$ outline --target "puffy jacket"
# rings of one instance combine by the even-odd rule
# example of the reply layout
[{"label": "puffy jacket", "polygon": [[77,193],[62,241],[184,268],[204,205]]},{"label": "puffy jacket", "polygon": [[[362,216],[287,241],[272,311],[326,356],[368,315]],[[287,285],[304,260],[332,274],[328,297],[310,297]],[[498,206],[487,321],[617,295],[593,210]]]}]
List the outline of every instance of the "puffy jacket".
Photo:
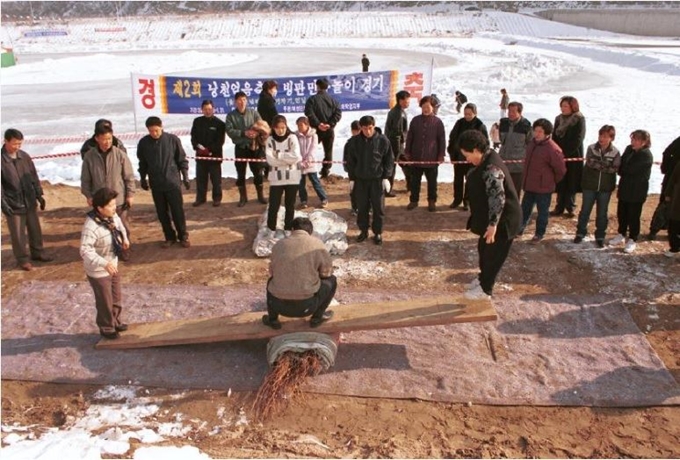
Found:
[{"label": "puffy jacket", "polygon": [[121,150],[112,146],[107,155],[105,160],[98,148],[93,149],[86,153],[83,162],[81,170],[81,193],[90,200],[96,191],[103,187],[107,187],[115,190],[118,194],[116,201],[117,206],[122,205],[127,198],[135,194],[135,184],[134,175],[131,163],[127,154]]},{"label": "puffy jacket", "polygon": [[[405,148],[405,156],[408,161],[436,162],[440,163],[444,161],[446,149],[446,137],[443,122],[435,115],[417,115],[411,122],[407,136]],[[438,167],[438,164],[417,164],[413,166],[420,168],[433,168]]]},{"label": "puffy jacket", "polygon": [[547,138],[539,142],[532,138],[526,149],[526,156],[524,160],[523,177],[522,189],[528,192],[537,193],[551,193],[555,191],[556,185],[564,176],[566,172],[566,167],[561,149],[552,139]]},{"label": "puffy jacket", "polygon": [[43,191],[33,162],[28,154],[22,150],[18,150],[16,160],[11,158],[3,145],[1,152],[2,163],[1,166],[1,186],[2,208],[10,207],[14,213],[20,214],[24,214],[29,210],[34,210],[37,206],[37,199],[43,196]]},{"label": "puffy jacket", "polygon": [[607,150],[603,151],[598,143],[594,143],[587,148],[585,165],[583,169],[581,186],[582,190],[586,190],[600,192],[612,192],[616,187],[617,174],[621,161],[621,156],[619,150],[611,143]]},{"label": "puffy jacket", "polygon": [[234,144],[242,148],[248,148],[252,140],[245,135],[245,131],[249,129],[258,121],[262,119],[259,113],[255,110],[251,108],[246,108],[243,114],[235,109],[230,112],[226,117],[226,133],[230,138]]},{"label": "puffy jacket", "polygon": [[318,163],[316,163],[315,153],[318,147],[318,137],[314,128],[309,127],[306,133],[301,133],[298,131],[294,132],[297,137],[300,148],[301,160],[303,165],[307,167],[302,166],[302,173],[306,174],[318,172]]},{"label": "puffy jacket", "polygon": [[225,140],[225,123],[215,116],[209,117],[202,116],[194,119],[191,131],[191,140],[192,148],[198,152],[198,144],[210,151],[210,156],[221,158],[223,155],[223,147]]},{"label": "puffy jacket", "polygon": [[475,117],[469,122],[464,118],[458,119],[450,133],[447,151],[452,161],[466,161],[458,146],[458,141],[462,133],[469,130],[475,130],[481,132],[487,140],[489,138],[486,126],[484,124],[479,118]]},{"label": "puffy jacket", "polygon": [[316,129],[321,123],[325,123],[334,128],[340,120],[342,116],[340,105],[337,101],[324,90],[319,92],[307,99],[305,106],[304,113],[308,118],[310,122],[310,126]]},{"label": "puffy jacket", "polygon": [[635,152],[630,144],[625,150],[621,158],[621,164],[618,173],[620,177],[620,181],[618,189],[618,200],[634,203],[644,203],[647,197],[649,185],[649,180],[653,163],[653,155],[647,147]]},{"label": "puffy jacket", "polygon": [[512,121],[506,117],[500,120],[499,129],[501,145],[499,152],[500,156],[504,161],[515,160],[520,160],[519,162],[511,163],[505,163],[510,173],[520,173],[523,169],[523,163],[520,161],[524,159],[526,152],[526,148],[533,136],[532,128],[530,121],[523,117],[516,121]]},{"label": "puffy jacket", "polygon": [[300,184],[301,176],[300,163],[302,160],[299,143],[296,135],[288,131],[284,137],[277,140],[278,136],[272,135],[268,138],[265,151],[267,162],[271,167],[268,177],[271,186],[296,185]]},{"label": "puffy jacket", "polygon": [[154,139],[149,135],[144,136],[138,143],[137,155],[139,162],[140,179],[149,179],[149,184],[154,191],[167,191],[180,188],[180,173],[185,176],[188,171],[188,162],[180,140],[175,134],[163,132],[159,139]]},{"label": "puffy jacket", "polygon": [[[107,228],[99,224],[92,218],[88,216],[83,226],[81,234],[80,255],[83,260],[84,268],[87,275],[92,278],[102,278],[110,275],[105,268],[108,263],[112,261],[116,267],[119,259],[115,254],[111,231]],[[128,237],[125,229],[118,215],[116,213],[113,218],[116,227],[123,235],[124,241],[128,241]]]},{"label": "puffy jacket", "polygon": [[347,172],[351,181],[358,180],[387,179],[391,177],[394,166],[394,157],[392,151],[391,145],[387,137],[378,133],[374,133],[373,137],[367,138],[362,133],[349,139],[346,145],[345,150],[347,154]]}]

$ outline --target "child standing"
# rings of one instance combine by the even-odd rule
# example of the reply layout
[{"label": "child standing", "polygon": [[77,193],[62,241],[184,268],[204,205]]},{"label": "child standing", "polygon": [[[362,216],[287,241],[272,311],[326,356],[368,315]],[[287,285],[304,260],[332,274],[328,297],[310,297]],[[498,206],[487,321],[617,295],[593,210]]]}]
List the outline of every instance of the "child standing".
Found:
[{"label": "child standing", "polygon": [[640,231],[640,219],[643,205],[647,197],[653,160],[653,156],[650,150],[651,138],[649,132],[642,130],[636,130],[630,134],[631,143],[625,150],[621,158],[621,164],[618,172],[620,179],[618,190],[618,204],[617,208],[618,228],[618,235],[609,242],[610,245],[619,245],[625,243],[624,252],[631,253],[635,251]]},{"label": "child standing", "polygon": [[268,227],[272,232],[276,231],[277,220],[282,198],[285,192],[284,206],[285,204],[285,211],[284,230],[290,231],[294,217],[296,196],[301,178],[301,173],[299,166],[301,159],[298,138],[288,129],[286,117],[278,115],[273,118],[272,132],[266,144],[266,159],[271,168],[269,175],[270,193],[267,223]]},{"label": "child standing", "polygon": [[295,133],[297,137],[300,147],[302,175],[299,186],[300,205],[300,209],[307,208],[308,194],[306,188],[306,178],[308,177],[321,203],[321,208],[327,208],[328,202],[326,193],[320,182],[318,175],[318,168],[314,156],[318,143],[318,137],[315,129],[310,127],[309,121],[306,116],[298,118],[296,122],[298,129]]}]

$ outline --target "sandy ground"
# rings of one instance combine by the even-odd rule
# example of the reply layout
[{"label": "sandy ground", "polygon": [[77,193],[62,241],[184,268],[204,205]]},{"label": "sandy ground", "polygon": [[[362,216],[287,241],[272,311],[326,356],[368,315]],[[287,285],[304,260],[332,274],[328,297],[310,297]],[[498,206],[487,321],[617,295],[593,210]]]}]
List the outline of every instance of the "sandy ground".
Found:
[{"label": "sandy ground", "polygon": [[[650,407],[630,409],[484,406],[403,400],[368,399],[309,394],[304,400],[294,402],[283,414],[263,423],[252,423],[213,435],[199,424],[187,437],[166,441],[177,445],[192,444],[213,457],[261,458],[266,457],[642,457],[666,458],[680,456],[680,409],[676,407]],[[680,276],[680,262],[660,256],[668,248],[664,232],[657,242],[642,242],[634,255],[623,255],[619,249],[595,250],[592,240],[576,250],[572,242],[576,219],[551,218],[546,239],[539,246],[528,245],[533,227],[515,244],[497,285],[497,296],[548,293],[611,294],[627,299],[626,305],[637,324],[675,379],[680,382],[680,294],[677,289]],[[250,249],[258,218],[266,206],[255,203],[253,186],[249,184],[250,202],[243,208],[236,208],[237,195],[233,180],[224,180],[226,192],[222,206],[192,208],[193,191],[185,192],[185,204],[192,248],[158,248],[162,235],[148,191],[138,193],[133,210],[133,259],[122,267],[124,282],[142,284],[265,285],[267,260],[255,258]],[[406,211],[407,198],[403,183],[397,183],[398,197],[388,199],[384,246],[376,247],[370,240],[361,244],[351,243],[348,252],[336,261],[344,284],[355,288],[402,289],[406,286],[419,294],[458,289],[473,277],[476,263],[475,238],[464,229],[467,212],[450,210],[451,184],[440,184],[439,212],[430,214],[423,205],[413,211]],[[2,300],[7,299],[21,282],[29,280],[84,281],[84,275],[77,249],[86,203],[76,187],[44,185],[48,209],[41,214],[46,247],[56,260],[27,273],[15,268],[5,224],[2,228]],[[60,426],[87,410],[98,387],[2,380],[2,424]],[[228,411],[249,410],[255,395],[248,393],[227,394],[217,391],[178,391],[149,388],[150,393],[164,401],[161,413],[170,420],[178,414],[205,421],[209,427],[215,423],[215,404],[225,405]],[[349,211],[346,181],[333,177],[326,185],[331,209],[350,221],[349,237],[353,238],[358,232]],[[647,202],[643,218],[643,231],[647,231],[656,196]],[[615,217],[610,218],[610,237],[615,226]],[[615,198],[610,205],[610,216],[616,208]]]}]

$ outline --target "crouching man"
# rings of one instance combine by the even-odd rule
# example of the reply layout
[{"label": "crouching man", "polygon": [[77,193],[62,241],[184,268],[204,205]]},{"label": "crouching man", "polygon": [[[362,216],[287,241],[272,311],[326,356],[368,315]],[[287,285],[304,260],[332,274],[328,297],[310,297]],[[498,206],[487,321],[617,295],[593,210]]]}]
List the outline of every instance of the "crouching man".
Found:
[{"label": "crouching man", "polygon": [[277,316],[302,318],[311,315],[310,326],[317,327],[332,318],[334,312],[326,311],[335,294],[337,287],[337,279],[332,274],[332,260],[322,241],[312,235],[314,227],[308,218],[297,217],[292,221],[292,235],[277,242],[272,249],[269,271],[270,277],[267,287],[267,314],[262,317],[263,324],[275,329],[281,329],[281,323]]}]

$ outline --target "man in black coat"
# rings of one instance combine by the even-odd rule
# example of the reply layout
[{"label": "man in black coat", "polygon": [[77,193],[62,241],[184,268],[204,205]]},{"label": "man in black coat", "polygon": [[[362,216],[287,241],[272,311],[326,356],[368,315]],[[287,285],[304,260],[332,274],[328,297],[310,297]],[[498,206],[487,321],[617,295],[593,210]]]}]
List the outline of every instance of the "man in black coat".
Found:
[{"label": "man in black coat", "polygon": [[[403,90],[396,93],[396,104],[388,113],[384,133],[390,142],[396,165],[397,160],[401,160],[404,155],[404,150],[408,126],[408,117],[406,111],[410,103],[410,92]],[[400,165],[405,177],[408,191],[410,182],[410,169],[408,165]],[[390,192],[385,194],[386,197],[395,197],[396,195],[393,190],[393,184],[396,171],[396,167],[394,167],[393,172],[390,178]]]},{"label": "man in black coat", "polygon": [[[98,146],[96,139],[96,132],[102,127],[107,126],[112,129],[112,121],[105,119],[99,119],[95,124],[95,134],[89,139],[85,141],[80,150],[81,158],[84,158],[85,153],[94,148]],[[118,148],[127,154],[127,151],[123,143],[120,139],[113,135],[113,146]]]},{"label": "man in black coat", "polygon": [[458,114],[465,103],[469,102],[467,96],[459,91],[455,91],[456,110]]},{"label": "man in black coat", "polygon": [[[677,164],[680,164],[680,137],[678,137],[667,146],[662,155],[661,171],[663,175],[660,197],[660,205],[655,212],[650,225],[650,231],[648,237],[649,240],[654,240],[659,231],[668,227],[669,220],[668,213],[666,209],[666,203],[664,203],[669,181]],[[662,213],[663,217],[659,220],[655,219],[657,213]],[[666,222],[666,225],[659,225]]]},{"label": "man in black coat", "polygon": [[491,297],[496,278],[508,256],[513,240],[519,234],[522,214],[519,200],[508,170],[500,156],[493,150],[489,148],[489,141],[480,131],[468,130],[461,134],[458,145],[465,158],[474,166],[467,178],[471,213],[466,226],[473,233],[479,236],[478,247],[480,273],[478,277],[469,284],[465,297],[474,300],[487,299]]},{"label": "man in black coat", "polygon": [[367,54],[362,54],[361,65],[362,63],[362,72],[368,72],[369,70],[370,61],[369,60],[366,55]]},{"label": "man in black coat", "polygon": [[149,134],[143,137],[138,143],[137,154],[139,163],[140,183],[142,189],[151,191],[158,218],[162,226],[165,239],[160,247],[169,248],[179,240],[182,247],[189,248],[190,244],[186,227],[186,221],[183,209],[183,200],[181,188],[181,183],[188,190],[190,186],[188,178],[188,162],[180,140],[176,135],[163,132],[162,122],[159,117],[151,116],[145,121]]},{"label": "man in black coat", "polygon": [[361,133],[349,140],[346,147],[347,155],[347,170],[350,181],[350,192],[355,191],[358,209],[357,224],[360,230],[360,234],[357,238],[357,242],[363,242],[368,238],[369,218],[369,210],[373,209],[373,217],[372,228],[374,235],[374,242],[378,245],[382,245],[382,236],[384,213],[384,192],[390,192],[389,179],[392,175],[394,167],[394,159],[389,140],[383,135],[376,132],[375,127],[375,119],[371,116],[363,116],[359,121]]},{"label": "man in black coat", "polygon": [[[1,150],[1,209],[7,221],[14,256],[21,270],[29,271],[34,270],[30,260],[47,262],[54,260],[44,254],[41,228],[37,212],[38,203],[41,210],[45,209],[46,204],[40,182],[34,165],[29,155],[21,149],[24,135],[17,129],[7,129],[4,135],[4,143]],[[27,242],[30,249],[30,258],[26,248]]]},{"label": "man in black coat", "polygon": [[214,115],[214,106],[212,100],[203,100],[202,109],[203,116],[194,119],[191,131],[191,143],[196,153],[196,199],[192,206],[199,206],[205,203],[207,199],[207,191],[209,178],[212,185],[212,194],[213,206],[219,206],[223,197],[221,184],[223,147],[225,140],[225,123]]},{"label": "man in black coat", "polygon": [[316,129],[319,143],[322,143],[324,151],[324,163],[319,175],[323,178],[327,177],[332,166],[333,154],[334,128],[341,118],[342,114],[339,102],[328,94],[327,90],[329,86],[329,81],[323,78],[316,81],[317,93],[309,98],[306,102],[304,112],[310,122],[310,126]]}]

